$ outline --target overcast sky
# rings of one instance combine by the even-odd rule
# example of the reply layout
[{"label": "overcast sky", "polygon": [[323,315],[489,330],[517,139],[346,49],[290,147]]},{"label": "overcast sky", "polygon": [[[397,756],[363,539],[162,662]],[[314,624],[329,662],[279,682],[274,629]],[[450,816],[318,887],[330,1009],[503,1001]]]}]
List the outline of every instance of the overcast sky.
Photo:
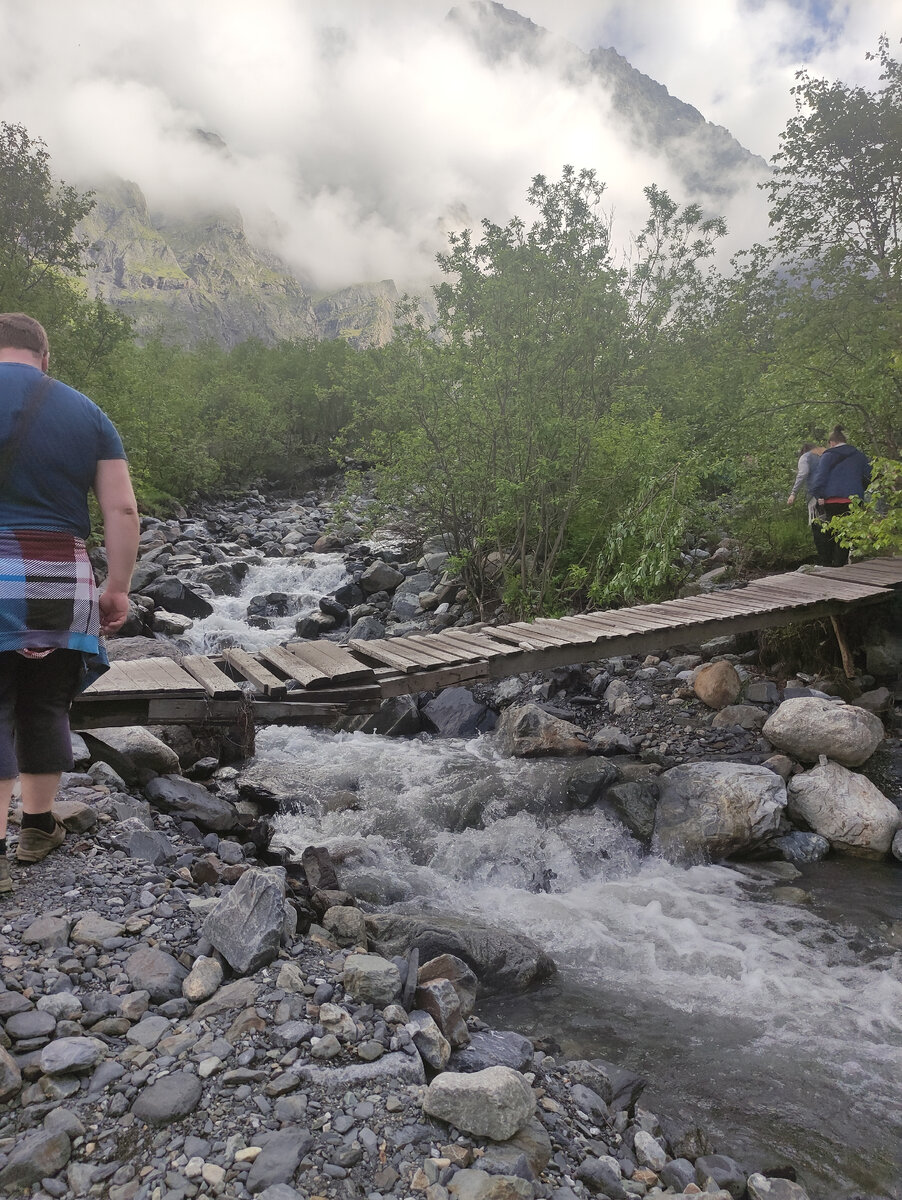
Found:
[{"label": "overcast sky", "polygon": [[[0,0],[4,68],[0,80],[0,119],[21,123],[48,144],[56,173],[85,187],[110,173],[136,181],[156,207],[235,205],[243,212],[250,236],[267,242],[323,286],[390,277],[407,284],[424,277],[449,228],[526,212],[522,197],[534,173],[556,176],[564,162],[593,167],[607,185],[620,240],[642,219],[641,186],[654,181],[688,201],[668,166],[631,148],[602,91],[565,83],[549,61],[540,69],[516,61],[487,66],[446,23],[447,0],[209,0]],[[765,159],[771,156],[794,105],[789,94],[797,70],[874,86],[878,71],[864,57],[885,31],[897,46],[902,32],[902,3],[891,0],[520,0],[517,11],[583,50],[609,46]],[[735,246],[766,234],[764,199],[750,183],[726,209]],[[197,139],[198,128],[220,136],[228,152]]]}]

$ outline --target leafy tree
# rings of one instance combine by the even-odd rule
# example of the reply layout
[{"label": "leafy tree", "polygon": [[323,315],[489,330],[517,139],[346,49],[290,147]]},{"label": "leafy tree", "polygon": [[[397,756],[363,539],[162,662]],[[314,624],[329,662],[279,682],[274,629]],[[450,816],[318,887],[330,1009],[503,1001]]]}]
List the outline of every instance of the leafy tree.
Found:
[{"label": "leafy tree", "polygon": [[88,242],[77,235],[76,226],[95,205],[91,193],[81,194],[71,186],[53,181],[49,154],[43,142],[30,136],[23,126],[0,121],[0,287],[5,292],[26,296],[44,280],[48,273],[62,271],[77,275],[84,273],[83,256]]}]

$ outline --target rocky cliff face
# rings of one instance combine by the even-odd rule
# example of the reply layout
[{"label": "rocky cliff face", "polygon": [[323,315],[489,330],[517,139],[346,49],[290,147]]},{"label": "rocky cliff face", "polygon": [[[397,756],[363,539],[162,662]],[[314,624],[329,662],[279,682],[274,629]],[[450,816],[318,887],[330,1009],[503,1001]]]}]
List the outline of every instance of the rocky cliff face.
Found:
[{"label": "rocky cliff face", "polygon": [[724,128],[708,122],[695,108],[670,95],[667,88],[639,71],[613,49],[597,48],[588,54],[512,10],[490,0],[473,0],[452,9],[447,20],[492,64],[514,58],[583,86],[596,80],[610,96],[614,112],[623,119],[636,145],[662,152],[692,195],[706,194],[713,198],[730,194],[737,186],[736,172],[768,170],[765,160],[749,152]]}]

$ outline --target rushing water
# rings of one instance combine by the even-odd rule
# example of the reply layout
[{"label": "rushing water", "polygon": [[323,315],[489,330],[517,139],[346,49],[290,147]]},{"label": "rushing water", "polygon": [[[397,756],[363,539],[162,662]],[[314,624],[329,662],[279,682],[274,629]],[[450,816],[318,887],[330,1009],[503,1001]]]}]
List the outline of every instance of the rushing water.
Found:
[{"label": "rushing water", "polygon": [[[695,1117],[720,1149],[759,1167],[789,1161],[799,1166],[813,1197],[826,1200],[857,1195],[902,1199],[902,897],[898,867],[839,859],[812,866],[794,884],[808,892],[807,903],[781,901],[778,880],[762,865],[676,867],[644,855],[621,827],[598,810],[568,811],[561,783],[568,764],[504,759],[495,755],[489,738],[470,741],[404,740],[275,727],[257,731],[257,758],[287,775],[300,804],[279,819],[279,836],[288,846],[327,845],[340,863],[343,886],[375,903],[472,914],[531,936],[556,959],[561,973],[552,983],[525,997],[501,997],[481,1004],[480,1014],[495,1025],[555,1039],[568,1056],[603,1056],[642,1071],[651,1080],[644,1102],[662,1114]],[[327,578],[288,579],[284,564],[245,582],[244,597],[276,589],[301,594]],[[217,614],[195,628],[204,645],[226,634],[249,645],[274,637],[242,636],[237,602],[231,616]]]}]

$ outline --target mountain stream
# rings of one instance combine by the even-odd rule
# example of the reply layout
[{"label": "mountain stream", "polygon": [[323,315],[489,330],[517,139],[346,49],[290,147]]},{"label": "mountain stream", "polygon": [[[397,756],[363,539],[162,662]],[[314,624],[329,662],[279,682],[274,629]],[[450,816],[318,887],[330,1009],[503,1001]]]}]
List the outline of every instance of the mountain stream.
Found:
[{"label": "mountain stream", "polygon": [[[808,893],[806,902],[786,900],[766,863],[677,867],[644,855],[622,827],[598,810],[569,811],[562,800],[565,762],[505,759],[495,754],[490,738],[461,741],[420,737],[410,740],[272,726],[257,732],[257,757],[289,777],[299,803],[278,818],[278,839],[299,852],[307,844],[327,845],[338,862],[342,884],[362,900],[406,909],[464,913],[527,934],[552,955],[560,970],[554,981],[528,995],[488,998],[477,1010],[492,1025],[555,1040],[566,1057],[604,1057],[639,1071],[650,1079],[641,1104],[661,1115],[693,1119],[710,1134],[716,1148],[757,1169],[791,1161],[815,1200],[862,1196],[902,1199],[902,893],[898,866],[836,858],[808,867],[792,884]],[[240,615],[249,595],[276,590],[296,593],[308,607],[342,581],[339,556],[318,556],[315,568],[271,559],[244,582],[243,599],[226,599],[190,633],[198,651],[228,642],[253,648],[291,631],[247,629]]]}]

